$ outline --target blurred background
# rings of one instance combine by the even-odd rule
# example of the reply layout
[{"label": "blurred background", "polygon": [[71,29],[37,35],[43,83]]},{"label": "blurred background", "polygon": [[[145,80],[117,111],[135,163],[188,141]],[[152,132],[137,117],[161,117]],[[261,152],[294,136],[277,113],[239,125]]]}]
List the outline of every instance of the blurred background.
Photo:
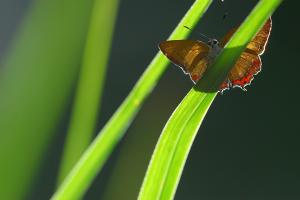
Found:
[{"label": "blurred background", "polygon": [[[90,12],[93,0],[66,1],[52,0],[0,0],[0,170],[0,199],[48,199],[55,189],[56,178],[70,116],[71,107],[78,75]],[[262,70],[255,78],[247,92],[235,89],[218,96],[211,107],[200,129],[191,151],[182,176],[175,199],[205,199],[209,200],[228,199],[232,200],[249,199],[300,199],[300,163],[299,159],[300,121],[300,98],[298,85],[300,70],[298,62],[300,32],[297,9],[300,4],[296,1],[284,1],[273,16],[273,28],[267,49],[262,58],[263,63]],[[148,1],[132,0],[122,0],[119,7],[99,117],[95,134],[97,133],[121,103],[158,50],[158,43],[166,39],[193,2],[192,0],[183,1],[157,0]],[[174,65],[170,65],[155,89],[147,100],[121,142],[83,199],[128,200],[136,198],[152,152],[163,127],[174,109],[193,85],[186,75]],[[205,33],[208,37],[221,38],[231,28],[239,25],[257,2],[253,0],[244,1],[234,0],[215,0],[191,35],[191,39],[199,39],[196,32]],[[15,191],[18,195],[12,195]]]}]

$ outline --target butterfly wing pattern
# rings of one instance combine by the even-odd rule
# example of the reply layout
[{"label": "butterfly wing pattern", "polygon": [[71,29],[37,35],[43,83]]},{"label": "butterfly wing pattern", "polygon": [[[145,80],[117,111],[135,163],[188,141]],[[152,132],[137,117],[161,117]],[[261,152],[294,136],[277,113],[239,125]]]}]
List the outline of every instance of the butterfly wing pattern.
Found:
[{"label": "butterfly wing pattern", "polygon": [[[212,55],[216,47],[197,40],[174,40],[170,41],[165,41],[159,44],[159,47],[166,57],[170,59],[173,63],[181,68],[185,74],[189,74],[194,83],[201,79],[206,70],[210,65],[212,61]],[[238,59],[233,67],[230,71],[225,81],[220,85],[219,90],[221,92],[232,87],[239,87],[246,91],[245,86],[250,84],[256,74],[260,72],[261,68],[261,61],[260,56],[264,53],[272,27],[272,22],[270,17],[265,24],[250,43],[247,46],[245,50]],[[234,28],[225,35],[220,42],[217,48],[224,48],[226,44],[230,39],[237,29],[238,28]]]},{"label": "butterfly wing pattern", "polygon": [[159,44],[159,47],[166,57],[170,59],[174,64],[178,66],[183,70],[185,74],[189,74],[192,80],[195,82],[201,78],[206,70],[208,61],[208,56],[209,48],[207,44],[200,41],[190,40],[172,40],[170,41],[165,41]]},{"label": "butterfly wing pattern", "polygon": [[[270,17],[265,24],[250,43],[247,46],[245,51],[241,55],[231,70],[228,75],[228,79],[220,87],[220,91],[228,89],[231,87],[239,87],[245,90],[245,86],[250,85],[255,75],[261,71],[261,66],[262,64],[260,56],[264,53],[269,37],[272,27],[272,21]],[[230,39],[237,29],[237,28],[230,30],[220,42],[220,46],[223,48]]]}]

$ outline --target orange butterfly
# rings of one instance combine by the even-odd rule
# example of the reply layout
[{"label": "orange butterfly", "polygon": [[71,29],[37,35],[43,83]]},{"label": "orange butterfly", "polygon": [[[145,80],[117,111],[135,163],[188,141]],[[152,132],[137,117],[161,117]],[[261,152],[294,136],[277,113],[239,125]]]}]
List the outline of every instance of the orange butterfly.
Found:
[{"label": "orange butterfly", "polygon": [[[223,48],[230,39],[237,29],[236,27],[226,34],[224,38],[219,41],[215,39],[211,39],[206,43],[196,40],[179,40],[165,41],[159,44],[159,48],[164,54],[167,57],[176,65],[182,68],[185,73],[190,75],[190,77],[194,83],[201,79],[207,69],[212,63]],[[255,75],[261,71],[261,60],[260,56],[264,53],[272,27],[272,21],[270,17],[265,24],[250,43],[247,46],[245,51],[241,55],[229,73],[225,81],[220,85],[219,92],[234,87],[239,87],[245,91],[245,86],[249,85],[253,79]]]}]

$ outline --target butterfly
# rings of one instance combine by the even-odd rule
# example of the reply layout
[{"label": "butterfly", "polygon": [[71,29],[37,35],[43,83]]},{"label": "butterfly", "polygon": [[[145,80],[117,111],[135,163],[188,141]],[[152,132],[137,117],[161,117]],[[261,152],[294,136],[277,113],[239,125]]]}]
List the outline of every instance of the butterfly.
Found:
[{"label": "butterfly", "polygon": [[[225,46],[237,29],[238,28],[233,28],[219,41],[216,39],[210,39],[207,43],[197,40],[173,40],[161,42],[159,48],[167,58],[182,69],[185,74],[189,74],[192,81],[195,83],[203,77],[207,68],[211,66],[217,56]],[[225,81],[220,85],[219,90],[221,92],[234,87],[238,87],[246,91],[245,86],[250,85],[251,82],[256,74],[260,72],[262,63],[260,56],[264,53],[270,34],[272,27],[272,21],[270,17],[261,29],[247,46],[243,53],[240,56],[228,74]]]}]

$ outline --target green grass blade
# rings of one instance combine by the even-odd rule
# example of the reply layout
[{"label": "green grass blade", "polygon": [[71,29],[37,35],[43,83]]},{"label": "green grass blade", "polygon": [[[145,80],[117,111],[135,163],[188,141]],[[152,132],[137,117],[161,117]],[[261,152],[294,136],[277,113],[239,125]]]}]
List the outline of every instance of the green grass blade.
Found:
[{"label": "green grass blade", "polygon": [[92,11],[85,49],[80,74],[75,100],[73,107],[71,119],[67,134],[59,176],[59,183],[62,181],[90,143],[94,130],[101,97],[109,54],[115,21],[119,0],[112,0],[108,1],[100,0],[95,0]]},{"label": "green grass blade", "polygon": [[196,97],[194,98],[200,100],[195,110],[192,115],[187,122],[182,131],[178,139],[173,157],[170,164],[162,190],[160,197],[160,199],[173,199],[183,170],[184,165],[186,161],[187,157],[200,126],[209,108],[217,94],[215,93],[208,93],[204,94],[198,91],[192,90],[192,93],[197,94],[198,98]]},{"label": "green grass blade", "polygon": [[41,164],[45,159],[46,152],[60,122],[65,113],[77,74],[83,45],[83,40],[86,33],[86,25],[91,6],[91,0],[82,0],[76,1],[66,0],[62,2],[61,0],[35,0],[31,2],[29,9],[16,33],[13,41],[5,56],[1,61],[0,74],[0,161],[1,165],[0,169],[0,199],[14,200],[22,199],[26,199],[26,195],[35,180],[40,168]]},{"label": "green grass blade", "polygon": [[[158,53],[148,67],[133,89],[125,100],[98,135],[97,137],[90,146],[56,192],[52,198],[53,199],[72,199],[81,197],[88,187],[93,179],[101,169],[117,143],[122,137],[144,100],[150,93],[165,70],[169,61],[160,53]],[[199,19],[204,13],[212,1],[213,0],[197,0],[183,18],[171,35],[169,39],[182,39],[188,36],[189,31],[182,27],[185,25],[190,27],[194,27]]]},{"label": "green grass blade", "polygon": [[[173,199],[182,173],[183,168],[192,144],[206,113],[214,99],[217,93],[215,91],[224,79],[236,60],[266,20],[280,4],[283,0],[261,0],[253,10],[230,41],[224,50],[217,59],[206,75],[187,95],[172,114],[165,127],[158,142],[154,152],[141,188],[139,196],[140,200],[160,199],[165,200]],[[204,90],[211,91],[210,93],[200,91]]]}]

